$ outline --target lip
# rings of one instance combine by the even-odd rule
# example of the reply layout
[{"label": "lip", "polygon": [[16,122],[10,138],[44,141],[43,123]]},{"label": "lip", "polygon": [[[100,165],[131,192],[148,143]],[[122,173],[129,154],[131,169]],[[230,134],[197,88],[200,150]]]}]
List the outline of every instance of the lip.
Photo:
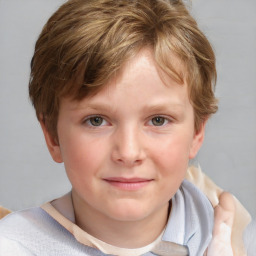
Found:
[{"label": "lip", "polygon": [[130,191],[134,191],[139,190],[146,186],[153,181],[153,179],[141,178],[135,177],[131,178],[119,177],[110,177],[108,178],[104,178],[103,180],[113,187],[123,190]]}]

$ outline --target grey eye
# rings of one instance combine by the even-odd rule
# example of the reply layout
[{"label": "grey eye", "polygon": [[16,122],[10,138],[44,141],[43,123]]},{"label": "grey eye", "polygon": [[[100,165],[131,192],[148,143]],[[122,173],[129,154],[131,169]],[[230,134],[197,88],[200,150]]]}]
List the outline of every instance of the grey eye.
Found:
[{"label": "grey eye", "polygon": [[164,117],[158,116],[153,118],[152,119],[152,124],[155,126],[161,126],[165,124],[166,120]]},{"label": "grey eye", "polygon": [[89,121],[92,126],[98,126],[102,125],[102,124],[104,120],[102,117],[96,116],[94,117],[89,118]]}]

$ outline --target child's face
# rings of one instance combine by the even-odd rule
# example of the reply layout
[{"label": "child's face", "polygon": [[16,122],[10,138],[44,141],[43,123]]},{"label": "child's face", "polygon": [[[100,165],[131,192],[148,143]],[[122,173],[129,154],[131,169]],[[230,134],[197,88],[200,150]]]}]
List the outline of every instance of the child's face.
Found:
[{"label": "child's face", "polygon": [[161,79],[149,50],[142,50],[140,54],[126,64],[122,72],[97,94],[90,98],[86,98],[79,102],[63,99],[61,102],[57,129],[59,141],[58,145],[46,134],[48,146],[55,161],[59,162],[64,161],[67,174],[72,184],[73,190],[73,199],[76,204],[76,209],[84,209],[88,212],[95,213],[94,216],[104,216],[113,220],[130,221],[144,220],[164,211],[166,211],[169,201],[178,189],[185,175],[189,159],[195,156],[203,140],[204,127],[195,135],[194,130],[194,120],[193,109],[188,98],[187,85],[179,85],[171,79],[165,77],[165,83]]}]

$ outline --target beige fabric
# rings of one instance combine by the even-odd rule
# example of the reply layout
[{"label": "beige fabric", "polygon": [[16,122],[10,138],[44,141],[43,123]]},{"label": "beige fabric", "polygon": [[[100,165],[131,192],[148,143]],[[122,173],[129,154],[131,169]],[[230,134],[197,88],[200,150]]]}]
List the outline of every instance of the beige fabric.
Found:
[{"label": "beige fabric", "polygon": [[[243,241],[243,233],[246,227],[251,221],[251,216],[238,200],[234,196],[235,206],[235,212],[234,223],[233,225],[231,239],[234,256],[247,256],[244,246]],[[213,181],[202,172],[200,168],[198,168],[191,166],[188,170],[186,178],[188,180],[197,186],[209,199],[214,207],[219,203],[219,197],[223,191],[223,190],[216,185]]]},{"label": "beige fabric", "polygon": [[0,207],[0,219],[7,215],[7,214],[11,213],[11,211],[1,206]]}]

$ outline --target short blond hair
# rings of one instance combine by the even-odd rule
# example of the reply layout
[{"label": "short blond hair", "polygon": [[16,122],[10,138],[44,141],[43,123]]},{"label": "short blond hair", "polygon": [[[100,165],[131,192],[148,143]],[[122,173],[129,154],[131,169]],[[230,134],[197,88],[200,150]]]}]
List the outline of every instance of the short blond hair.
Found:
[{"label": "short blond hair", "polygon": [[[199,130],[201,125],[209,116],[217,111],[217,101],[214,95],[214,90],[216,78],[215,56],[209,41],[199,29],[196,22],[191,16],[182,1],[168,0],[69,0],[58,9],[50,18],[44,27],[36,43],[34,55],[31,62],[31,74],[29,86],[29,94],[36,111],[37,117],[44,120],[47,128],[52,134],[57,135],[57,124],[60,101],[62,97],[70,97],[75,100],[80,100],[85,97],[100,90],[122,67],[126,61],[136,55],[142,48],[149,47],[153,50],[155,61],[163,71],[181,83],[185,80],[188,84],[188,92],[191,103],[194,109],[195,123],[195,131]],[[181,74],[172,63],[174,54],[183,64],[186,71]]]}]

